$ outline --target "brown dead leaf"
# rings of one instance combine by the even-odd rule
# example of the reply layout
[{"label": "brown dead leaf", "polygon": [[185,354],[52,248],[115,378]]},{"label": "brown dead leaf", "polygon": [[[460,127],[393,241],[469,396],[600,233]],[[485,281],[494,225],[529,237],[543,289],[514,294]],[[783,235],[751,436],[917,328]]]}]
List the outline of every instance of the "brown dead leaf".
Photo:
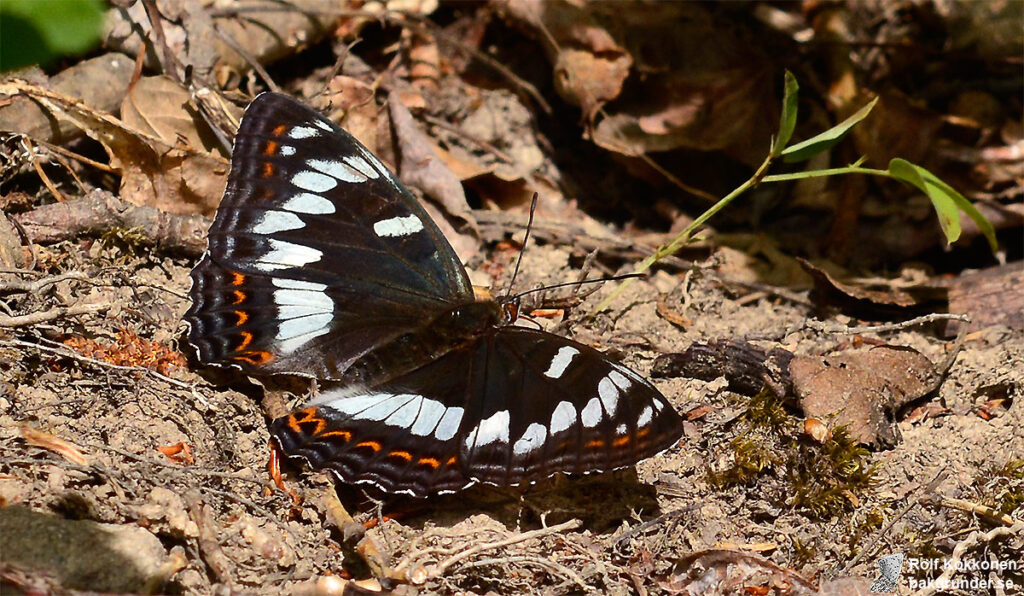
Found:
[{"label": "brown dead leaf", "polygon": [[157,449],[162,453],[170,460],[176,463],[190,465],[195,463],[192,449],[190,445],[184,441],[180,441],[172,445],[161,446]]},{"label": "brown dead leaf", "polygon": [[796,258],[801,266],[813,279],[814,285],[810,298],[820,307],[834,307],[849,315],[867,318],[878,317],[911,316],[925,312],[932,312],[946,301],[946,289],[925,282],[915,287],[896,287],[895,282],[886,287],[876,284],[867,285],[838,281],[826,270],[802,258]]},{"label": "brown dead leaf", "polygon": [[227,159],[184,145],[170,145],[159,139],[133,129],[114,117],[97,111],[72,97],[58,94],[36,86],[16,81],[10,81],[0,85],[0,93],[25,93],[51,110],[54,117],[70,119],[90,136],[102,144],[110,157],[110,165],[121,174],[121,198],[134,204],[156,207],[168,213],[183,215],[199,214],[210,215],[215,211],[224,188],[228,167]]},{"label": "brown dead leaf", "polygon": [[751,166],[760,163],[778,118],[778,101],[774,93],[774,72],[770,60],[757,45],[742,37],[738,31],[723,28],[700,3],[669,2],[651,5],[642,11],[622,11],[614,3],[596,4],[614,15],[618,29],[630,32],[624,38],[625,51],[636,60],[632,70],[644,74],[630,79],[607,116],[596,125],[592,135],[595,143],[603,148],[630,156],[681,149],[720,151]]},{"label": "brown dead leaf", "polygon": [[606,103],[618,97],[633,64],[633,59],[609,31],[600,9],[594,4],[578,4],[561,0],[546,1],[526,0],[510,0],[496,3],[506,14],[527,26],[543,44],[553,67],[556,91],[568,102],[581,108],[586,122],[591,124],[598,110]]},{"label": "brown dead leaf", "polygon": [[825,420],[832,427],[848,424],[850,436],[860,443],[885,448],[894,447],[900,441],[900,434],[895,422],[895,414],[902,407],[936,389],[941,379],[928,358],[912,348],[887,345],[863,350],[850,350],[823,356],[797,356],[789,365],[793,388],[806,417]]},{"label": "brown dead leaf", "polygon": [[141,133],[158,139],[168,146],[182,145],[212,153],[216,152],[227,158],[220,144],[192,105],[189,91],[169,77],[165,76],[143,77],[131,87],[121,106],[121,119],[124,125]]},{"label": "brown dead leaf", "polygon": [[20,428],[21,436],[31,445],[43,448],[58,454],[70,462],[80,466],[88,466],[88,459],[77,446],[69,442],[59,438],[49,433],[31,427],[23,424]]},{"label": "brown dead leaf", "polygon": [[824,444],[832,439],[832,434],[830,429],[826,425],[816,418],[807,418],[804,422],[804,433],[820,444]]},{"label": "brown dead leaf", "polygon": [[[264,65],[290,55],[328,35],[337,17],[324,12],[324,0],[291,0],[280,6],[267,5],[266,10],[256,4],[235,13],[227,9],[215,19],[212,13],[221,10],[221,5],[203,0],[158,0],[157,5],[161,18],[161,27],[172,54],[180,57],[181,63],[191,65],[197,80],[216,80],[224,89],[237,87],[245,73],[251,70],[250,57]],[[147,56],[146,65],[152,68],[157,66],[153,59],[160,52],[146,52],[156,36],[152,32],[148,16],[141,1],[123,3],[128,7],[111,9],[106,25],[104,46],[121,51],[133,57],[145,52]],[[363,16],[353,28],[355,33],[373,19]]]}]

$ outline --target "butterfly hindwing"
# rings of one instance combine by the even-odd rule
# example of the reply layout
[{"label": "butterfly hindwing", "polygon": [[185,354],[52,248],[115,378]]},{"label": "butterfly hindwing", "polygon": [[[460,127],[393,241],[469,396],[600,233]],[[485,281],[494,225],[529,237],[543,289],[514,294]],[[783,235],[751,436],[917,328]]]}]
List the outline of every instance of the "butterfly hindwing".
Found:
[{"label": "butterfly hindwing", "polygon": [[377,158],[350,135],[309,108],[285,96],[267,92],[251,102],[234,141],[232,165],[225,193],[209,234],[208,251],[193,272],[193,305],[184,318],[190,325],[190,339],[206,362],[233,364],[252,372],[287,372],[338,380],[352,361],[423,321],[425,313],[444,310],[452,304],[472,300],[472,287],[454,251],[420,205]]},{"label": "butterfly hindwing", "polygon": [[345,482],[372,484],[387,492],[425,496],[433,492],[450,492],[476,482],[505,486],[522,484],[557,473],[584,473],[622,468],[671,447],[681,436],[681,420],[661,394],[639,375],[587,346],[545,332],[516,327],[503,327],[379,388],[327,392],[297,412],[273,422],[272,432],[285,452],[306,460],[313,468],[328,468]]}]

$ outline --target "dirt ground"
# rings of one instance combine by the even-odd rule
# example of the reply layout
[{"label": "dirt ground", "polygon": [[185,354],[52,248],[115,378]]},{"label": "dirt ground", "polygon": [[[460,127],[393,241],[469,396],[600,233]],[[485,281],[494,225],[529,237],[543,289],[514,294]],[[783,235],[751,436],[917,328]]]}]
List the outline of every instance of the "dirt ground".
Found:
[{"label": "dirt ground", "polygon": [[[727,489],[708,484],[708,470],[734,457],[731,446],[746,400],[724,389],[722,382],[672,379],[656,383],[681,413],[709,406],[709,413],[688,422],[682,442],[631,471],[590,478],[546,482],[524,491],[481,488],[464,495],[422,501],[373,499],[349,488],[340,494],[356,525],[337,519],[327,477],[291,469],[286,482],[303,497],[300,505],[272,486],[267,477],[269,401],[254,384],[245,391],[212,384],[165,354],[167,378],[84,359],[53,341],[45,352],[8,337],[2,346],[2,501],[75,519],[92,520],[121,529],[146,528],[162,545],[155,558],[131,556],[140,578],[121,586],[113,577],[107,589],[130,591],[155,578],[167,579],[161,590],[172,593],[281,593],[311,590],[317,579],[347,573],[364,577],[370,571],[352,548],[367,523],[383,519],[365,533],[379,551],[370,559],[421,580],[424,592],[600,592],[671,591],[673,561],[696,550],[729,547],[767,555],[773,563],[819,580],[876,575],[875,558],[893,552],[933,554],[988,526],[982,516],[921,501],[935,494],[983,503],[1014,481],[992,473],[1024,452],[1019,406],[986,420],[977,408],[995,390],[1016,401],[1024,375],[1024,342],[1019,331],[993,327],[970,334],[940,390],[925,401],[946,406],[948,413],[918,422],[899,421],[903,441],[894,449],[870,453],[863,465],[878,466],[874,481],[836,514],[822,518],[767,497],[779,480],[769,476]],[[795,353],[825,353],[848,338],[797,329],[809,314],[805,306],[767,297],[746,301],[723,285],[710,267],[690,281],[684,309],[678,279],[665,273],[632,286],[612,310],[586,323],[586,312],[603,290],[572,311],[574,337],[624,354],[627,364],[646,372],[655,354],[680,351],[696,340],[776,336]],[[124,348],[137,341],[139,356],[179,341],[190,263],[145,254],[130,256],[95,242],[89,250],[73,243],[48,248],[40,258],[72,263],[86,278],[61,281],[22,300],[21,309],[41,312],[69,295],[86,304],[112,304],[104,315],[47,325],[41,337],[92,337],[97,345]],[[556,246],[529,247],[524,264],[527,284],[573,278],[566,251]],[[926,330],[912,329],[887,335],[888,343],[913,346],[937,362],[951,345]],[[684,332],[656,314],[655,297],[676,291],[671,304],[694,322]],[[982,544],[968,556],[1016,557],[1021,552]],[[73,444],[83,459],[59,455],[50,444],[59,439]],[[163,456],[160,448],[186,444],[191,452]],[[54,436],[51,440],[26,438],[26,426]],[[571,530],[542,531],[577,519]]]},{"label": "dirt ground", "polygon": [[[563,2],[406,3],[387,16],[363,1],[353,13],[313,17],[308,0],[283,1],[281,11],[213,12],[214,2],[181,1],[222,24],[250,56],[184,42],[210,32],[173,2],[136,3],[107,15],[115,23],[95,54],[0,81],[0,409],[0,593],[357,594],[383,591],[401,594],[868,594],[884,556],[903,554],[896,594],[1024,594],[1024,319],[1021,304],[1024,210],[1018,14],[1012,3],[767,3],[749,14],[732,4],[660,3],[619,14],[615,4]],[[994,255],[980,226],[963,216],[964,237],[949,247],[928,198],[904,185],[854,175],[759,186],[716,215],[691,243],[599,308],[622,283],[547,291],[525,308],[543,328],[598,348],[646,376],[667,356],[722,342],[754,349],[755,390],[745,391],[727,369],[651,378],[685,420],[681,441],[632,469],[575,478],[558,476],[524,488],[477,487],[455,495],[419,500],[364,491],[284,462],[284,491],[271,480],[268,424],[316,392],[315,384],[226,373],[199,364],[184,338],[190,279],[222,191],[228,156],[211,131],[230,137],[246,101],[273,82],[327,114],[400,169],[464,259],[474,284],[505,289],[521,250],[531,196],[540,194],[533,238],[524,250],[518,290],[629,272],[758,168],[775,135],[786,69],[802,84],[797,138],[809,138],[881,96],[873,116],[807,168],[842,167],[865,156],[880,169],[895,155],[925,165],[963,192],[993,224],[1001,245]],[[850,374],[824,394],[854,415],[844,423],[810,413],[806,385],[826,376],[790,370],[785,384],[758,368],[777,356]],[[893,346],[916,359],[901,372],[935,380],[920,392],[899,381],[872,385],[884,372],[872,357]],[[971,296],[977,270],[1002,276],[996,291]],[[163,7],[166,39],[139,25],[156,5]],[[260,30],[289,30],[285,47],[266,48]],[[947,329],[948,312],[969,313],[975,322]],[[859,422],[868,425],[863,445],[850,435]],[[174,55],[183,72],[160,66]],[[939,319],[898,324],[929,312]],[[776,161],[772,174],[799,169]],[[270,72],[255,73],[254,55]]]}]

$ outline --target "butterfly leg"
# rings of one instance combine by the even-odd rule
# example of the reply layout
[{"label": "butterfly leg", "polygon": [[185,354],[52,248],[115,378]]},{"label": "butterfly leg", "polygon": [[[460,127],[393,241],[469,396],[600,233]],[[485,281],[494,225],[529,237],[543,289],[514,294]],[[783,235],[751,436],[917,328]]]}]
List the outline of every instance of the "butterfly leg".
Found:
[{"label": "butterfly leg", "polygon": [[268,441],[270,452],[267,466],[270,477],[278,488],[284,492],[290,495],[293,501],[293,505],[297,506],[301,503],[301,499],[296,492],[285,485],[281,472],[280,464],[281,462],[281,454],[275,440]]}]

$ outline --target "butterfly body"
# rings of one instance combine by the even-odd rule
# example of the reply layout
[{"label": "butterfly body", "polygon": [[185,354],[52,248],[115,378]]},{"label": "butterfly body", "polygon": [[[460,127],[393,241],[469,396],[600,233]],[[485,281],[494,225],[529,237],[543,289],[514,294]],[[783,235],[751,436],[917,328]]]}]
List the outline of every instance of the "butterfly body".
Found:
[{"label": "butterfly body", "polygon": [[251,374],[298,374],[324,380],[326,390],[302,408],[271,423],[271,434],[284,453],[335,473],[343,482],[371,484],[386,492],[417,496],[456,491],[478,481],[506,487],[558,473],[586,473],[628,466],[672,446],[681,434],[681,420],[662,395],[641,376],[588,346],[543,331],[515,326],[515,301],[476,300],[463,266],[433,221],[393,174],[354,138],[312,110],[284,96],[270,93],[259,96],[247,110],[235,141],[228,186],[209,234],[209,250],[193,271],[192,306],[185,315],[191,341],[203,362],[237,367]]}]

